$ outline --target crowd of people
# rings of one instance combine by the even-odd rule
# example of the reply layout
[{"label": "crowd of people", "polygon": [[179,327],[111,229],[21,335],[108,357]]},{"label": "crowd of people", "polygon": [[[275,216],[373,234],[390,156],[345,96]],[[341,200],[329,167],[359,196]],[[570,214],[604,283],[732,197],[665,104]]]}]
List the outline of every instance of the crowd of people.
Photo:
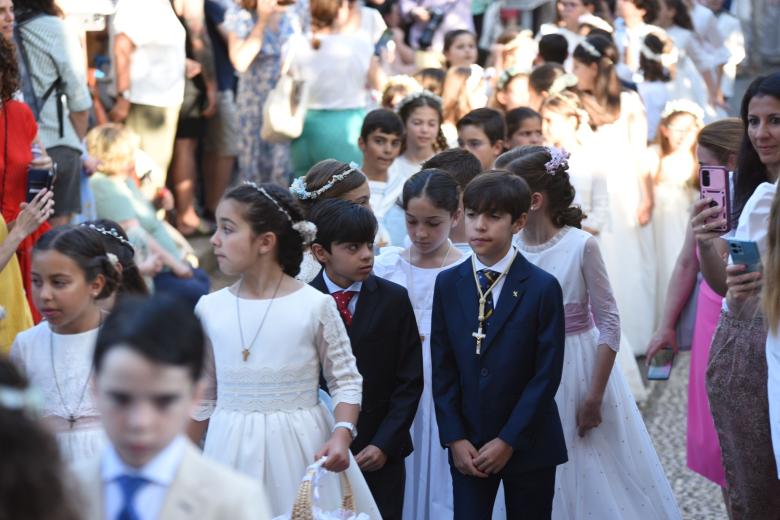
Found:
[{"label": "crowd of people", "polygon": [[[0,0],[0,133],[3,145],[0,210],[0,395],[0,441],[10,455],[0,471],[0,518],[308,518],[400,519],[606,518],[677,519],[682,514],[636,403],[648,398],[640,366],[689,348],[687,467],[721,487],[730,519],[774,519],[780,510],[780,199],[780,72],[751,78],[736,118],[727,113],[750,47],[773,59],[743,4],[719,0],[562,0],[552,1],[375,0],[106,0],[97,13],[63,0]],[[215,291],[189,241],[207,235],[219,269],[233,284]]]}]

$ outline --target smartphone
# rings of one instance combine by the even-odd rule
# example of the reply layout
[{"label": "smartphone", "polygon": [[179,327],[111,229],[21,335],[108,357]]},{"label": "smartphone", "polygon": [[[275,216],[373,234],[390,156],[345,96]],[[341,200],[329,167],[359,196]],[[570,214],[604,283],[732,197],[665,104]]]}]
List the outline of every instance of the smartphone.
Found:
[{"label": "smartphone", "polygon": [[724,233],[731,229],[730,223],[731,207],[729,173],[726,167],[720,166],[706,166],[702,165],[699,170],[700,192],[701,199],[708,198],[714,201],[709,205],[712,207],[718,206],[721,210],[718,214],[708,219],[706,223],[722,219],[726,219],[726,225],[718,228],[713,228],[712,231],[716,231]]},{"label": "smartphone", "polygon": [[668,380],[671,372],[675,355],[673,350],[670,348],[666,348],[657,352],[653,358],[650,365],[648,366],[647,375],[648,380]]},{"label": "smartphone", "polygon": [[38,193],[44,189],[51,190],[56,176],[56,164],[53,164],[51,168],[46,169],[30,168],[28,169],[26,202],[30,203]]},{"label": "smartphone", "polygon": [[756,242],[739,240],[731,238],[726,238],[728,245],[729,253],[734,264],[743,264],[747,266],[746,273],[755,272],[761,269],[761,256]]},{"label": "smartphone", "polygon": [[374,50],[374,56],[381,57],[382,52],[388,45],[393,39],[393,35],[392,31],[388,29],[381,35],[380,39],[376,42]]}]

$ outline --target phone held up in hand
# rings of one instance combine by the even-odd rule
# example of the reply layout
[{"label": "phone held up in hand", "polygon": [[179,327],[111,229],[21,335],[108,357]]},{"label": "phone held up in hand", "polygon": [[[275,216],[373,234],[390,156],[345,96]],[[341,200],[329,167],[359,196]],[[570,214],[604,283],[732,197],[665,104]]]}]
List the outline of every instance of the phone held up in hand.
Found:
[{"label": "phone held up in hand", "polygon": [[647,374],[648,380],[668,380],[671,372],[675,355],[673,350],[670,348],[664,348],[657,352],[648,367]]},{"label": "phone held up in hand", "polygon": [[49,168],[29,168],[27,174],[27,187],[26,202],[29,203],[33,200],[38,193],[44,189],[51,190],[56,176],[56,163]]},{"label": "phone held up in hand", "polygon": [[757,243],[753,241],[746,241],[730,238],[726,238],[726,242],[728,243],[729,253],[733,264],[741,264],[746,265],[745,273],[752,273],[760,270],[761,266],[761,258]]},{"label": "phone held up in hand", "polygon": [[730,224],[731,206],[729,173],[726,167],[720,166],[708,166],[702,165],[699,170],[700,191],[701,199],[708,198],[712,200],[710,207],[720,207],[721,211],[716,215],[707,219],[707,223],[718,220],[725,219],[727,224],[718,228],[713,228],[712,231],[716,231],[724,233],[730,231]]}]

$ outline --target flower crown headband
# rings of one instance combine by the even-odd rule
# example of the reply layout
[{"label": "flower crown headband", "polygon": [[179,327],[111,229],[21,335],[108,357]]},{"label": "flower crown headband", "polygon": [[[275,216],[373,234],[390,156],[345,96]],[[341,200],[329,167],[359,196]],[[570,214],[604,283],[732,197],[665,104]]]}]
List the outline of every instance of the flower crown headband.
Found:
[{"label": "flower crown headband", "polygon": [[643,42],[640,48],[640,52],[646,59],[657,62],[667,69],[676,64],[679,58],[678,48],[674,47],[667,53],[657,53],[653,51]]},{"label": "flower crown headband", "polygon": [[562,169],[568,168],[568,160],[571,154],[564,149],[555,147],[545,146],[546,149],[552,158],[544,165],[547,173],[554,176]]},{"label": "flower crown headband", "polygon": [[423,90],[418,92],[414,92],[406,96],[399,101],[395,108],[396,112],[400,112],[406,105],[420,98],[425,98],[437,104],[441,108],[443,103],[442,98],[431,92],[427,90]]},{"label": "flower crown headband", "polygon": [[697,120],[702,121],[704,117],[704,113],[701,107],[696,103],[686,99],[678,99],[667,102],[661,115],[662,120],[667,118],[676,113],[687,113],[693,115]]},{"label": "flower crown headband", "polygon": [[299,177],[294,180],[289,189],[292,194],[297,198],[301,200],[305,200],[316,199],[329,190],[336,184],[356,172],[362,173],[357,164],[350,162],[347,170],[341,173],[332,176],[330,180],[320,188],[312,191],[308,191],[306,182],[303,177]]},{"label": "flower crown headband", "polygon": [[564,91],[570,88],[577,86],[578,80],[576,76],[569,73],[565,73],[556,78],[553,82],[548,92],[552,96],[559,94]]},{"label": "flower crown headband", "polygon": [[497,89],[502,90],[516,77],[523,74],[528,75],[528,71],[522,68],[514,66],[503,71],[500,76],[497,83]]},{"label": "flower crown headband", "polygon": [[284,215],[290,223],[292,228],[300,235],[303,240],[304,245],[308,246],[313,242],[316,237],[317,229],[313,223],[305,220],[293,221],[292,217],[288,211],[273,197],[262,187],[251,181],[245,181],[244,184],[253,188],[273,203],[278,210]]},{"label": "flower crown headband", "polygon": [[590,56],[594,58],[599,59],[603,57],[603,55],[596,47],[586,40],[582,40],[579,44]]},{"label": "flower crown headband", "polygon": [[127,246],[132,247],[129,241],[120,235],[116,229],[112,228],[106,228],[102,226],[96,226],[98,225],[84,223],[82,225],[98,232],[105,236],[107,236],[117,240],[123,245]]}]

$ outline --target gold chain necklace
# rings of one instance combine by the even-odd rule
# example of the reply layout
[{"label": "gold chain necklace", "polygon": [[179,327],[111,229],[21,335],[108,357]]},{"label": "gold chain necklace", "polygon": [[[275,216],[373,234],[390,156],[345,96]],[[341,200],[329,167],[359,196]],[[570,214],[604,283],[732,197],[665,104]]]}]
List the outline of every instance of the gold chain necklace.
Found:
[{"label": "gold chain necklace", "polygon": [[485,308],[488,296],[490,296],[499,282],[505,278],[515,259],[518,253],[516,248],[510,261],[504,270],[485,292],[483,292],[477,273],[476,256],[474,253],[472,256],[472,271],[478,293],[480,297],[479,302],[479,316],[478,314],[479,325],[478,330],[471,335],[476,339],[476,354],[480,356],[482,342],[486,336],[483,331],[483,327],[485,320]]},{"label": "gold chain necklace", "polygon": [[[409,275],[407,278],[408,290],[410,297],[414,294],[414,276],[413,272],[415,267],[413,261],[412,252],[410,247],[409,254],[409,262],[410,266]],[[446,253],[439,268],[439,271],[444,268],[448,257],[452,249],[452,243],[448,238],[448,248]],[[425,335],[419,331],[419,324],[418,327],[418,333],[422,343],[425,339]],[[422,301],[426,303],[429,299],[427,293]],[[432,300],[432,294],[435,288],[435,282],[434,287],[429,293]]]},{"label": "gold chain necklace", "polygon": [[239,284],[236,293],[236,309],[240,338],[241,340],[243,361],[247,362],[253,346],[263,327],[270,310],[277,296],[284,275],[283,273],[280,277],[271,299],[262,318],[260,325],[251,342],[247,345],[244,340],[243,330],[239,305],[240,299],[240,290],[243,282],[243,278],[239,280]]}]

